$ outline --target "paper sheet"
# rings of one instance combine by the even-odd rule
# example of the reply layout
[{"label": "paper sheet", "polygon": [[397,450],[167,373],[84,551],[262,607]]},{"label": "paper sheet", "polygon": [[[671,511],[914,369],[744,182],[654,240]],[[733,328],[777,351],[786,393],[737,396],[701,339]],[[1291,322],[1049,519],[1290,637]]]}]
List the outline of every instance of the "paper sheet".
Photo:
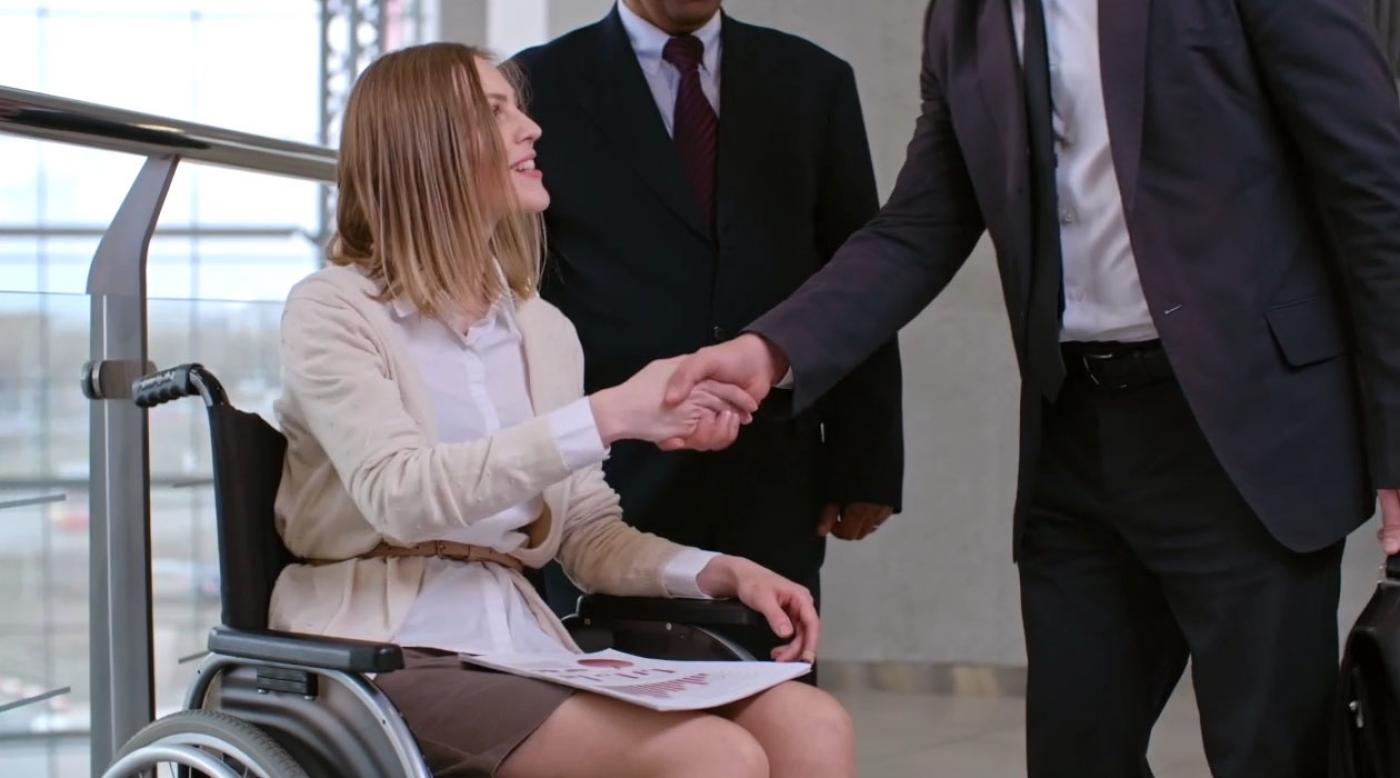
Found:
[{"label": "paper sheet", "polygon": [[807,663],[745,662],[691,662],[648,659],[612,650],[585,654],[514,654],[460,655],[463,661],[504,672],[568,686],[660,711],[703,710],[738,701],[811,672]]}]

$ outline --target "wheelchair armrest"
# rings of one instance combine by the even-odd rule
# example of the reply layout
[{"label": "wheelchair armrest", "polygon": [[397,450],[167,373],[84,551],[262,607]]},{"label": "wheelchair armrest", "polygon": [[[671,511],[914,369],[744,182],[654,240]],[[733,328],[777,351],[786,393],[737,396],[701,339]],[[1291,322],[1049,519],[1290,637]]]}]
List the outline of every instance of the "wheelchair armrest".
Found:
[{"label": "wheelchair armrest", "polygon": [[582,619],[599,622],[626,621],[647,621],[675,623],[698,627],[767,628],[767,622],[764,617],[736,600],[711,600],[623,597],[587,593],[579,599],[577,614]]},{"label": "wheelchair armrest", "polygon": [[248,631],[221,625],[211,629],[207,645],[211,652],[242,659],[299,665],[314,669],[364,673],[381,673],[400,669],[404,666],[401,648],[394,644],[308,635],[270,630]]}]

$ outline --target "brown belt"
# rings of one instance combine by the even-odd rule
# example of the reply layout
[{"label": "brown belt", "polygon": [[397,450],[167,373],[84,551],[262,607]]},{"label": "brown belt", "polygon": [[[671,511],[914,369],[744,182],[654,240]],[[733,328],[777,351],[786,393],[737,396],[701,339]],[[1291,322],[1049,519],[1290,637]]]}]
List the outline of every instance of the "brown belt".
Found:
[{"label": "brown belt", "polygon": [[[443,540],[434,540],[403,547],[390,545],[386,542],[382,542],[368,552],[354,558],[361,559],[423,557],[434,557],[469,562],[491,562],[516,571],[522,570],[523,566],[520,560],[512,556],[488,547]],[[317,565],[333,564],[344,560],[301,560],[308,564]]]}]

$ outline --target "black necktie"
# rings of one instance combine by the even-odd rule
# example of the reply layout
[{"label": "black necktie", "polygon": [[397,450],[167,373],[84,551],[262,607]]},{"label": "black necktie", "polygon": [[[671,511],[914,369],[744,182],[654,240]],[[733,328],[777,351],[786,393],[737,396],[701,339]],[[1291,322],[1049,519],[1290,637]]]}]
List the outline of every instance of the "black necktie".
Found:
[{"label": "black necktie", "polygon": [[704,53],[704,44],[692,35],[672,37],[664,46],[662,58],[676,67],[681,76],[676,101],[673,126],[674,138],[684,169],[694,191],[707,223],[714,226],[717,132],[717,117],[702,89],[699,72]]},{"label": "black necktie", "polygon": [[1058,211],[1056,165],[1052,119],[1052,105],[1045,18],[1042,0],[1024,0],[1025,16],[1023,66],[1031,157],[1033,244],[1032,278],[1025,336],[1027,353],[1025,378],[1051,401],[1055,399],[1066,375],[1059,344],[1063,309],[1063,273]]}]

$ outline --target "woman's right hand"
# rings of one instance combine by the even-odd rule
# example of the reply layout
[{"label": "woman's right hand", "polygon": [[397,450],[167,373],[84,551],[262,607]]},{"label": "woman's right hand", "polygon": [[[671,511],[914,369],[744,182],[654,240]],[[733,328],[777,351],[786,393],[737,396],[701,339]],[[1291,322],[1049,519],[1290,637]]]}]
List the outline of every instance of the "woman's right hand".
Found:
[{"label": "woman's right hand", "polygon": [[655,443],[680,438],[695,438],[711,442],[710,448],[719,448],[733,441],[740,425],[748,423],[759,404],[742,388],[713,381],[699,383],[686,399],[675,405],[667,405],[663,398],[666,387],[681,358],[653,361],[623,384],[592,394],[590,401],[600,435],[605,445],[624,439],[644,440]]}]

